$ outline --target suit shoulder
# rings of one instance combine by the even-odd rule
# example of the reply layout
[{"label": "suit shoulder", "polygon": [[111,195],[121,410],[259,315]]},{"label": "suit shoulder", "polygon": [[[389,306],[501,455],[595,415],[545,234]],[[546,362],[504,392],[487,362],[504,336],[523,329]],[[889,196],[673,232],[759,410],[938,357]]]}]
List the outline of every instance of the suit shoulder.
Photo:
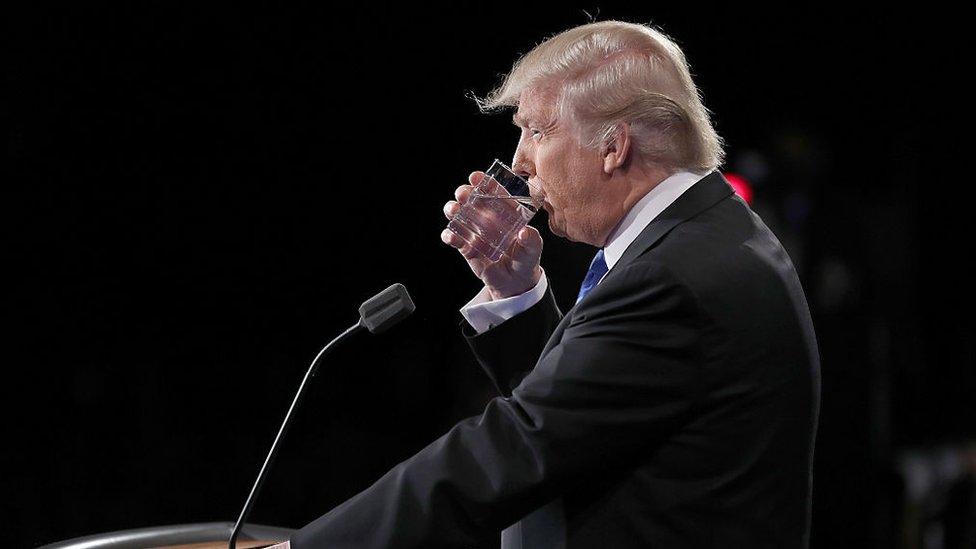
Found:
[{"label": "suit shoulder", "polygon": [[757,214],[736,197],[731,197],[698,215],[679,224],[655,246],[640,258],[646,261],[653,261],[669,266],[675,273],[692,281],[696,274],[717,274],[722,271],[728,274],[729,269],[756,267],[755,261],[766,256],[785,254],[783,247],[777,238]]},{"label": "suit shoulder", "polygon": [[758,215],[751,210],[738,197],[731,197],[698,215],[678,225],[655,247],[639,258],[642,262],[662,264],[695,294],[707,302],[718,297],[721,302],[739,302],[756,304],[777,296],[789,301],[800,290],[798,277],[791,259],[779,241]]}]

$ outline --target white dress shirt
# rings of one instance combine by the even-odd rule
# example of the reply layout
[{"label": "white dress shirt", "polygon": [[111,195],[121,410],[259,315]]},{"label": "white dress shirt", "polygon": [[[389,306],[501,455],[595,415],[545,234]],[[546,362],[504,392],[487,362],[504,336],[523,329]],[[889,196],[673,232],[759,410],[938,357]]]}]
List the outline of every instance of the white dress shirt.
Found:
[{"label": "white dress shirt", "polygon": [[[626,250],[648,224],[705,175],[689,172],[679,171],[662,181],[637,202],[613,230],[604,248],[604,256],[609,272],[623,255]],[[480,334],[528,309],[540,301],[545,294],[548,286],[547,278],[543,269],[541,279],[533,288],[522,294],[498,300],[492,300],[486,286],[460,310],[467,322]]]}]

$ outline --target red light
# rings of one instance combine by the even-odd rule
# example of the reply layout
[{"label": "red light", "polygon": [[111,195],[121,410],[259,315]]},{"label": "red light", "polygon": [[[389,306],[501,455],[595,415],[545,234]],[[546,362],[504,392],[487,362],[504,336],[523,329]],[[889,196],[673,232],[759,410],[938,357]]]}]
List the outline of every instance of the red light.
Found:
[{"label": "red light", "polygon": [[753,192],[752,187],[744,177],[733,173],[724,173],[723,175],[733,188],[736,194],[740,196],[747,204],[752,205],[753,197]]}]

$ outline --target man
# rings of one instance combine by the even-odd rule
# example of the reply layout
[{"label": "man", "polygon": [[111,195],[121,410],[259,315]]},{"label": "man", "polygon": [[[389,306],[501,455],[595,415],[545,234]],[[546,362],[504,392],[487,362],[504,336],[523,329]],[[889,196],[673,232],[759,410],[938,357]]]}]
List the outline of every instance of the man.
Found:
[{"label": "man", "polygon": [[[441,239],[459,250],[486,287],[464,309],[463,331],[477,357],[500,392],[480,416],[464,420],[435,442],[391,470],[372,486],[292,535],[291,548],[463,547],[501,532],[504,549],[668,547],[804,547],[808,544],[812,453],[819,398],[819,358],[808,308],[793,266],[775,237],[715,170],[723,153],[679,47],[658,31],[641,25],[608,21],[573,28],[548,40],[523,57],[481,107],[517,106],[515,121],[522,130],[512,167],[536,185],[553,234],[599,247],[576,304],[565,316],[559,312],[540,263],[542,240],[535,228],[525,227],[505,257],[491,264],[448,230]],[[461,186],[455,197],[464,202],[473,187]],[[460,207],[453,200],[444,207],[448,218]],[[469,183],[476,184],[484,174],[473,173]]]}]

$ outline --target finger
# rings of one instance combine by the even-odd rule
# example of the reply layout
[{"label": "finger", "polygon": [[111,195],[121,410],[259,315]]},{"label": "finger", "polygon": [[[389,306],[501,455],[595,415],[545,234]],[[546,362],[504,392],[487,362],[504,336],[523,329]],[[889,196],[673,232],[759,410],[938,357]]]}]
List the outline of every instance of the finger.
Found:
[{"label": "finger", "polygon": [[497,181],[486,174],[486,173],[478,171],[470,174],[468,179],[472,189],[477,188],[479,192],[490,195],[496,194],[496,189],[500,186]]},{"label": "finger", "polygon": [[470,243],[464,241],[461,246],[457,248],[463,257],[470,263],[477,260],[482,257],[480,253],[472,247]]},{"label": "finger", "polygon": [[480,171],[476,171],[469,174],[468,181],[471,186],[478,186],[486,176],[485,172]]},{"label": "finger", "polygon": [[443,206],[443,211],[448,220],[452,220],[460,209],[460,204],[455,201],[449,201]]},{"label": "finger", "polygon": [[458,203],[464,204],[475,188],[470,185],[462,185],[457,187],[455,191],[455,197]]},{"label": "finger", "polygon": [[481,254],[474,249],[468,242],[449,229],[444,229],[441,234],[441,238],[443,242],[457,249],[469,262],[481,258]]},{"label": "finger", "polygon": [[465,240],[449,229],[446,228],[442,230],[441,237],[442,242],[451,246],[459,249],[466,244],[467,244]]}]

